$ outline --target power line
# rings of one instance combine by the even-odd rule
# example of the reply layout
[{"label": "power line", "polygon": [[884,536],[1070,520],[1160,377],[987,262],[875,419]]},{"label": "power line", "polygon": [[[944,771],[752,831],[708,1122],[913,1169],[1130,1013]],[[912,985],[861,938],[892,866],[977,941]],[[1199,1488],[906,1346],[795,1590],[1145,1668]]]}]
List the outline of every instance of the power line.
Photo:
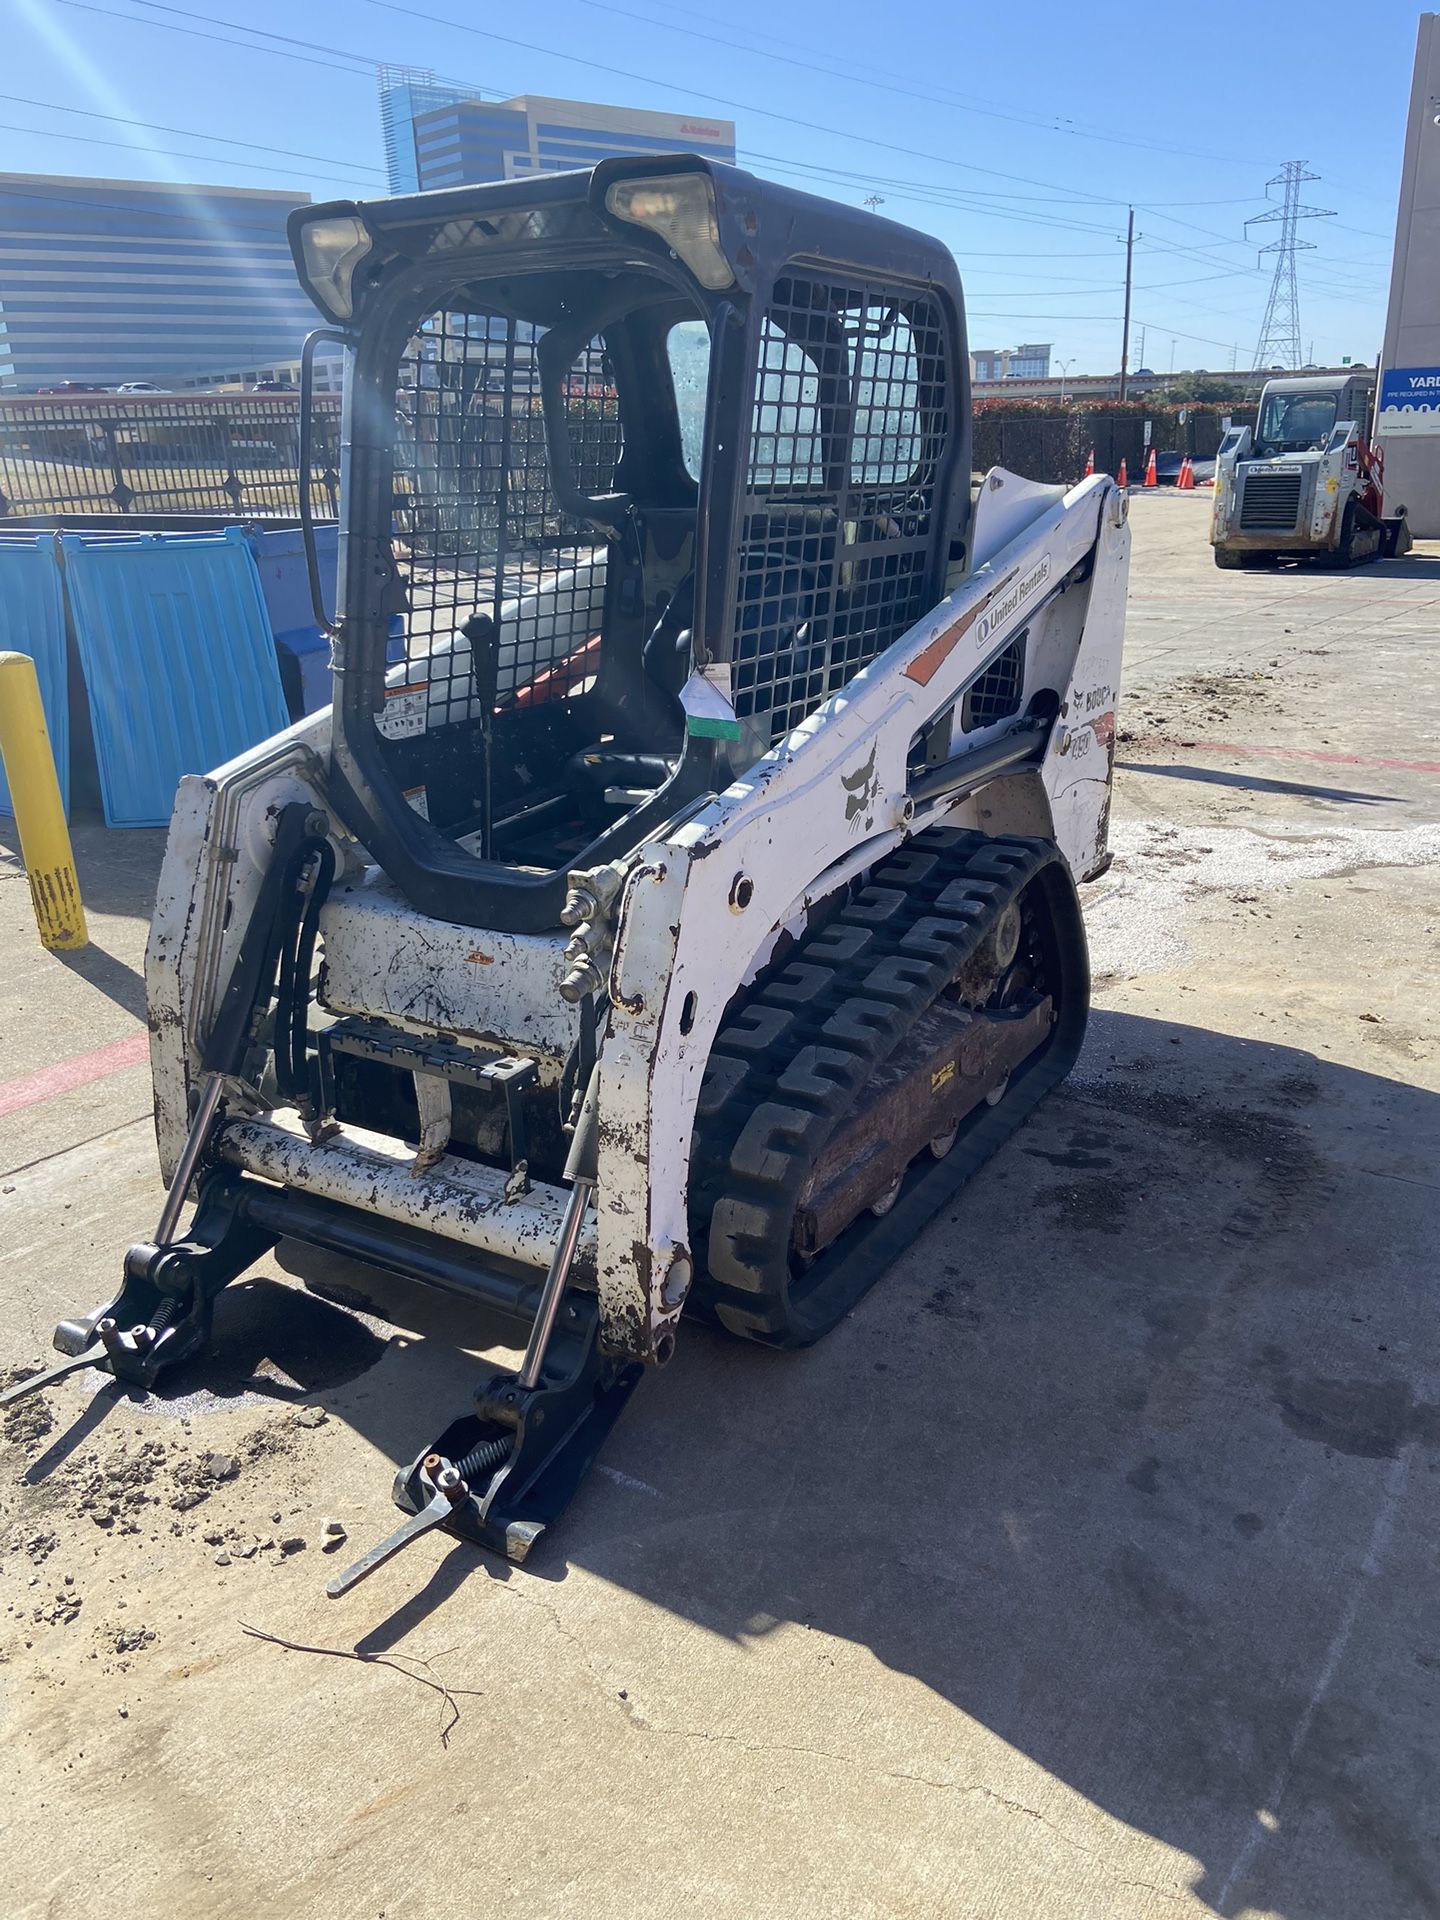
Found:
[{"label": "power line", "polygon": [[[975,166],[945,154],[915,153],[913,149],[868,136],[858,136],[870,144],[940,165],[1046,189],[1043,202],[1050,212],[1031,211],[1022,204],[1030,197],[983,187],[964,187],[933,180],[913,180],[891,183],[868,172],[858,175],[849,170],[766,155],[747,149],[747,154],[768,162],[777,170],[829,182],[842,180],[884,187],[896,197],[910,200],[915,204],[983,218],[1002,219],[1014,225],[1032,225],[1099,237],[1109,231],[1108,222],[1064,217],[1055,206],[1053,194],[1063,193],[1065,213],[1104,209],[1124,203],[1067,186]],[[168,4],[163,0],[134,0],[146,9],[146,14],[123,13],[90,0],[59,0],[63,4],[134,24],[142,24],[250,51],[324,66],[330,71],[371,79],[377,59],[329,44],[316,43],[201,12]],[[1198,207],[1240,204],[1232,200],[1200,199],[1151,203],[1144,209],[1160,221],[1210,238],[1210,245],[1151,239],[1146,243],[1182,257],[1193,257],[1199,264],[1220,266],[1214,255],[1221,250],[1242,246],[1246,243],[1167,210],[1172,207]],[[472,34],[539,54],[551,54],[595,71],[617,74],[646,86],[659,87],[669,84],[649,76],[493,33],[471,26],[466,22],[422,13],[418,8],[394,4],[392,0],[366,0],[382,9]],[[749,113],[754,113],[810,131],[831,132],[830,127],[720,96],[702,95]],[[268,148],[256,142],[246,142],[184,130],[159,127],[158,131],[174,131],[188,137],[287,156],[295,150]],[[253,38],[231,39],[152,17],[158,11],[185,21],[201,21],[237,35],[256,36],[274,44],[257,44]],[[504,98],[506,91],[455,82],[478,97]],[[209,160],[218,165],[240,164],[204,154],[174,153],[169,157]],[[350,168],[352,173],[376,174],[379,170],[356,163],[336,161],[326,163]],[[1008,256],[997,250],[991,253],[961,249],[968,257],[1025,257],[1018,253]],[[1237,265],[1229,271],[1236,276],[1258,270]],[[1192,282],[1156,283],[1156,288],[1202,283],[1199,279]],[[608,6],[608,0],[586,0],[587,5]],[[141,152],[146,150],[118,143],[99,143],[121,145],[123,150]],[[47,136],[46,130],[14,129],[20,131]],[[1053,297],[1066,297],[1072,289],[1056,290]],[[777,36],[761,36],[791,47],[797,43],[779,41]],[[1343,297],[1346,290],[1342,287],[1333,289],[1336,297]],[[154,124],[136,121],[127,123],[141,127]],[[49,132],[48,137],[78,138]],[[1100,251],[1088,257],[1103,258],[1107,252]],[[816,72],[826,72],[816,63],[810,62]],[[321,158],[295,153],[294,158]],[[832,70],[827,77],[845,78]],[[1206,278],[1230,277],[1224,272]],[[608,7],[610,11],[625,12],[624,8]],[[1084,316],[1055,316],[1080,320]],[[1188,305],[1200,308],[1201,303],[1189,301]],[[281,172],[279,168],[261,168],[266,171]],[[1367,230],[1346,229],[1364,234]],[[93,116],[116,119],[120,116]]]},{"label": "power line", "polygon": [[[351,169],[351,174],[335,176],[347,181],[353,173],[362,172],[382,177],[382,171],[358,162],[278,148],[255,142],[242,141],[223,136],[214,136],[198,131],[63,106],[59,103],[34,99],[27,96],[0,96],[39,108],[81,115],[153,131],[167,132],[247,149],[259,153],[272,153],[317,161]],[[918,204],[946,206],[954,210],[983,214],[989,210],[974,205],[974,196],[961,190],[920,182],[909,182]],[[123,151],[142,153],[147,152],[168,157],[200,160],[217,165],[234,165],[222,157],[168,149],[144,148],[129,143],[107,142],[90,139],[85,143],[114,146]],[[777,156],[756,156],[774,160],[778,166],[808,174],[819,173],[824,177],[845,177],[863,181],[870,176],[852,175],[843,170],[808,167],[803,163],[780,163]],[[1030,223],[1091,230],[1087,223],[1036,220],[1034,216],[1006,208],[997,216]],[[80,141],[83,136],[60,133],[50,130],[18,128],[13,130],[38,133],[41,137],[52,137]],[[290,169],[262,169],[267,171],[289,173]],[[254,48],[260,52],[276,51],[268,48]],[[165,25],[159,22],[145,22],[151,25]],[[1034,257],[1018,254],[1011,257]],[[1105,257],[1102,253],[1090,257]],[[185,10],[166,8],[177,12]]]},{"label": "power line", "polygon": [[[337,59],[355,62],[357,66],[343,71],[364,71],[366,79],[371,78],[375,66],[384,63],[378,56],[358,53],[329,44],[314,42],[256,27],[247,22],[238,22],[168,4],[166,0],[135,0],[136,5],[144,6],[148,12],[162,12],[191,21],[199,20],[237,33],[257,35],[265,39],[281,42],[282,46],[258,46],[249,41],[220,40],[219,44],[243,46],[248,51],[304,60],[312,65],[311,54],[322,56],[320,63],[333,69]],[[1243,246],[1245,242],[1183,220],[1163,209],[1173,206],[1239,205],[1243,200],[1227,199],[1203,199],[1148,203],[1141,210],[1154,213],[1168,223],[1187,226],[1198,232],[1212,234],[1217,241],[1226,246]],[[94,0],[59,0],[59,4],[68,5],[129,22],[205,38],[217,37],[190,29],[173,27],[169,23],[101,6]],[[666,86],[670,84],[647,76],[631,74],[627,70],[607,67],[600,63],[519,41],[507,41],[528,51],[554,54],[558,57],[601,71],[618,73],[650,86]],[[995,177],[1023,179],[1024,183],[1047,187],[1049,194],[1057,191],[1067,193],[1078,202],[1102,206],[1118,206],[1126,204],[1123,199],[1109,199],[1100,195],[1079,193],[1076,189],[1056,183],[1028,180],[1023,177],[996,173],[992,170],[971,168],[971,170],[993,173]],[[388,10],[406,13],[412,17],[433,20],[434,24],[444,25],[490,38],[503,40],[504,36],[489,34],[464,22],[448,20],[420,13],[417,9],[391,6]],[[445,84],[464,88],[476,97],[500,99],[507,97],[507,90],[481,86],[469,81],[448,79],[444,76],[436,76]],[[787,162],[794,171],[833,174],[843,170],[815,168],[800,162]],[[967,166],[949,156],[918,155],[917,157],[934,159],[938,164]],[[768,110],[748,107],[743,103],[725,101],[742,109],[785,120],[790,116],[768,115]],[[760,34],[760,38],[769,39],[780,45],[793,46],[798,43],[782,40],[777,36]],[[809,130],[816,130],[813,122],[791,121]],[[307,49],[306,53],[287,54],[281,48]],[[607,5],[609,0],[585,0],[586,4]],[[909,152],[913,149],[893,147],[888,143],[877,143],[889,146],[891,150]],[[367,4],[386,5],[386,0],[367,0]],[[850,178],[867,180],[872,176],[849,174]],[[755,157],[763,159],[777,158],[756,153]],[[1187,149],[1157,149],[1184,153]],[[947,191],[935,183],[934,192]],[[920,188],[927,183],[906,183]],[[632,14],[635,19],[646,19],[643,15]],[[703,17],[690,13],[691,18]],[[968,96],[956,95],[957,100]],[[1366,230],[1349,229],[1360,233]],[[665,24],[653,21],[649,24]],[[724,44],[735,44],[728,40]],[[995,196],[1013,198],[1017,196]]]},{"label": "power line", "polygon": [[[1067,137],[1085,139],[1147,151],[1170,153],[1194,159],[1212,159],[1213,155],[1194,149],[1128,139],[1122,136],[1084,129],[1079,123],[1059,124],[1059,116],[1015,112],[981,104],[973,97],[948,89],[936,92],[877,78],[874,70],[866,74],[847,74],[833,65],[821,65],[812,58],[798,58],[757,48],[752,42],[690,28],[613,4],[613,0],[581,0],[581,4],[645,25],[728,48],[745,50],[765,59],[847,82],[939,105],[958,105],[962,112],[1021,125]],[[776,36],[765,36],[777,44],[794,47],[799,43],[776,40]]]},{"label": "power line", "polygon": [[[46,138],[119,150],[130,154],[200,161],[207,166],[243,168],[293,176],[294,169],[283,169],[247,159],[226,157],[100,138],[90,133],[68,133],[60,130],[40,129],[0,121],[0,130],[22,133],[31,138]],[[322,175],[310,175],[314,179],[335,179],[346,185],[351,177]]]},{"label": "power line", "polygon": [[1050,217],[1021,210],[1008,203],[1015,197],[936,183],[892,181],[871,172],[858,173],[814,163],[789,160],[749,148],[749,157],[766,163],[767,172],[797,174],[806,179],[817,178],[825,184],[883,185],[892,196],[919,204],[1031,225],[1100,236],[1111,230],[1107,223]]},{"label": "power line", "polygon": [[[374,66],[385,63],[374,57],[270,32],[244,23],[166,4],[162,0],[135,0],[135,4],[190,20],[201,20],[237,33],[254,34],[284,42],[284,47],[261,47],[249,41],[231,40],[193,28],[176,27],[170,23],[105,7],[93,0],[57,0],[60,4],[138,24],[216,41],[221,44],[328,66],[334,71],[336,58],[365,63],[372,78]],[[642,85],[672,90],[669,82],[547,47],[478,29],[469,23],[429,14],[385,0],[366,0],[366,4],[488,39],[532,53],[551,56],[594,70],[637,81]],[[1104,196],[1084,193],[1062,183],[1011,174],[958,160],[949,155],[932,154],[865,135],[854,135],[866,143],[933,163],[1045,189],[1045,204],[1053,204],[1052,195],[1061,192],[1077,205],[1110,206],[1124,204]],[[699,97],[801,128],[809,132],[831,132],[830,127],[723,96],[692,89]],[[798,162],[786,162],[793,172],[823,171]],[[507,97],[497,89],[475,89],[478,95],[495,98]],[[359,74],[358,65],[337,70]],[[286,52],[285,48],[304,48],[311,52]],[[755,153],[755,158],[768,159],[773,157]],[[969,191],[978,194],[985,190],[977,188]],[[1043,224],[1064,225],[1053,220]],[[944,192],[937,182],[934,191]],[[312,55],[326,55],[317,61]],[[873,176],[857,176],[868,181]]]},{"label": "power line", "polygon": [[[673,82],[566,52],[557,47],[528,42],[474,26],[467,22],[402,4],[400,0],[363,0],[364,4],[439,27],[462,32],[543,57],[556,59],[674,93]],[[964,171],[1066,194],[1071,200],[1106,205],[1116,204],[1102,197],[1082,193],[1061,183],[1005,172],[878,138],[852,129],[849,137],[861,143]],[[797,127],[810,133],[833,134],[832,126],[765,108],[744,100],[706,90],[690,88],[694,97]],[[140,4],[151,4],[153,0],[140,0]]]},{"label": "power line", "polygon": [[[330,45],[297,38],[244,22],[235,22],[169,4],[167,0],[134,0],[134,4],[142,5],[152,10],[194,20],[204,20],[213,25],[222,25],[235,31],[253,34],[263,39],[273,40],[321,54],[330,54],[335,51]],[[476,85],[469,81],[458,81],[448,76],[435,76],[439,83],[466,89],[476,97],[501,99],[507,96],[502,91]],[[370,56],[342,50],[342,57],[363,63],[372,79],[375,67],[389,63]],[[141,20],[141,24],[160,25],[165,23]],[[118,17],[137,20],[139,16],[123,15]],[[271,51],[257,47],[254,51]]]},{"label": "power line", "polygon": [[[139,24],[152,28],[210,41],[225,46],[322,67],[333,73],[373,80],[373,61],[346,68],[336,63],[343,60],[359,61],[360,57],[338,49],[317,47],[323,58],[273,47],[259,46],[250,41],[231,39],[199,29],[176,26],[169,22],[149,19],[98,4],[93,0],[56,0],[57,4],[119,20],[131,26]],[[313,43],[294,41],[291,45],[302,46]],[[237,31],[262,31],[237,26]],[[202,15],[186,15],[190,18],[210,18]],[[218,25],[231,26],[230,22],[216,21]]]},{"label": "power line", "polygon": [[240,140],[199,131],[64,105],[56,102],[0,93],[0,100],[15,104],[26,104],[38,109],[60,112],[155,132],[159,132],[245,148],[253,151],[350,168],[354,171],[382,175],[384,170],[337,157],[281,148],[251,141]]}]

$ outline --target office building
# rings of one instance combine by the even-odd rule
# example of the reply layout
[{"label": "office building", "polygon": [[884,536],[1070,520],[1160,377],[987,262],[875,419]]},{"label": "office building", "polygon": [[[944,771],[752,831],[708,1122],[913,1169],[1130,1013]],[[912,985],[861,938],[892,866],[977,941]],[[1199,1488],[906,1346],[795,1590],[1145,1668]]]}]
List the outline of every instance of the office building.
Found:
[{"label": "office building", "polygon": [[684,151],[731,163],[736,159],[734,122],[691,113],[666,114],[533,96],[522,96],[499,103],[473,99],[450,103],[419,115],[413,124],[417,174],[422,189],[527,177],[540,173],[590,167],[604,158]]},{"label": "office building", "polygon": [[222,368],[246,369],[294,360],[318,316],[299,288],[286,237],[286,215],[310,195],[227,187],[0,173],[0,389],[30,391],[67,382],[109,386],[142,381],[173,388]]},{"label": "office building", "polygon": [[1033,380],[1049,378],[1051,345],[1030,343],[1006,349],[976,349],[971,354],[973,379],[978,382],[1017,379]]},{"label": "office building", "polygon": [[389,194],[403,194],[418,191],[419,181],[417,174],[413,125],[418,116],[461,103],[477,100],[482,89],[438,79],[432,70],[384,63],[376,68]]}]

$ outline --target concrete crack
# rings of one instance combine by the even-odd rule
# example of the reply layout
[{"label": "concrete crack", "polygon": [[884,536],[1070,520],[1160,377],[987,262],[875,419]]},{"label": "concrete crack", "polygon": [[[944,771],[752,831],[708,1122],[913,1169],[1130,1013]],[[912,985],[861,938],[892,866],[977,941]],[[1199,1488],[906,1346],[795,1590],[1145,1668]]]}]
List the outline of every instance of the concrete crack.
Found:
[{"label": "concrete crack", "polygon": [[1097,1850],[1084,1845],[1038,1810],[1022,1802],[1008,1797],[983,1784],[968,1785],[902,1769],[876,1768],[855,1757],[827,1749],[799,1743],[749,1741],[742,1736],[699,1729],[669,1727],[647,1720],[636,1711],[630,1718],[638,1730],[656,1735],[730,1745],[750,1754],[779,1753],[813,1758],[864,1772],[869,1778],[893,1780],[964,1797],[981,1796],[1008,1811],[1035,1820],[1064,1845],[1092,1861],[1114,1885],[1147,1891],[1162,1899],[1178,1903],[1192,1900],[1190,1893],[1163,1887],[1145,1880],[1127,1878],[1115,1872]]},{"label": "concrete crack", "polygon": [[623,1698],[593,1664],[582,1640],[560,1617],[554,1606],[544,1599],[508,1585],[499,1591],[542,1612],[560,1634],[575,1650],[589,1677],[624,1714],[629,1725],[638,1733],[657,1737],[729,1746],[754,1756],[774,1754],[805,1758],[859,1771],[871,1779],[887,1780],[963,1797],[980,1796],[1009,1812],[1035,1820],[1065,1846],[1091,1860],[1114,1885],[1146,1891],[1164,1900],[1177,1903],[1191,1900],[1193,1895],[1117,1874],[1096,1849],[1085,1846],[1036,1809],[982,1784],[966,1784],[910,1770],[876,1767],[852,1755],[805,1743],[750,1740],[741,1735],[694,1728],[669,1726],[650,1720],[629,1698]]}]

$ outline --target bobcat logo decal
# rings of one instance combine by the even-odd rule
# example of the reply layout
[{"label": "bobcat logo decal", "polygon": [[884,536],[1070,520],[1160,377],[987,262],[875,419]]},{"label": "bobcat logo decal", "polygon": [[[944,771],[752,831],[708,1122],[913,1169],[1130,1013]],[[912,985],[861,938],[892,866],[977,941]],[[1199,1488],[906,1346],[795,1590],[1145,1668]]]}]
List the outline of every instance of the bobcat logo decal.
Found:
[{"label": "bobcat logo decal", "polygon": [[846,791],[845,813],[847,822],[853,823],[872,806],[878,790],[878,780],[876,776],[877,746],[873,745],[867,761],[853,772],[841,776],[842,785]]}]

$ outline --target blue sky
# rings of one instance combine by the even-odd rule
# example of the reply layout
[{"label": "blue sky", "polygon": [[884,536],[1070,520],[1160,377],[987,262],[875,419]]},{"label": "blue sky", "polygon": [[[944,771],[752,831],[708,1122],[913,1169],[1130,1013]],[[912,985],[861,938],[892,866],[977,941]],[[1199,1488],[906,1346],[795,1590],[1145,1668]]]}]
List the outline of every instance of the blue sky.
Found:
[{"label": "blue sky", "polygon": [[1382,331],[1417,10],[1394,0],[1314,0],[1300,13],[1280,0],[1143,6],[1030,0],[1023,6],[876,6],[873,0],[733,0],[723,12],[656,0],[534,0],[513,8],[436,0],[8,0],[7,57],[0,82],[0,170],[293,187],[323,198],[384,192],[374,62],[421,65],[497,94],[529,92],[734,119],[742,165],[856,204],[878,192],[888,215],[936,233],[955,250],[965,280],[973,346],[1050,339],[1078,373],[1117,366],[1126,204],[1137,206],[1135,319],[1145,366],[1220,369],[1252,361],[1270,275],[1255,250],[1276,231],[1242,224],[1266,205],[1265,183],[1288,158],[1304,158],[1319,176],[1306,197],[1337,217],[1304,223],[1317,251],[1300,255],[1302,332],[1320,362],[1375,357]]}]

